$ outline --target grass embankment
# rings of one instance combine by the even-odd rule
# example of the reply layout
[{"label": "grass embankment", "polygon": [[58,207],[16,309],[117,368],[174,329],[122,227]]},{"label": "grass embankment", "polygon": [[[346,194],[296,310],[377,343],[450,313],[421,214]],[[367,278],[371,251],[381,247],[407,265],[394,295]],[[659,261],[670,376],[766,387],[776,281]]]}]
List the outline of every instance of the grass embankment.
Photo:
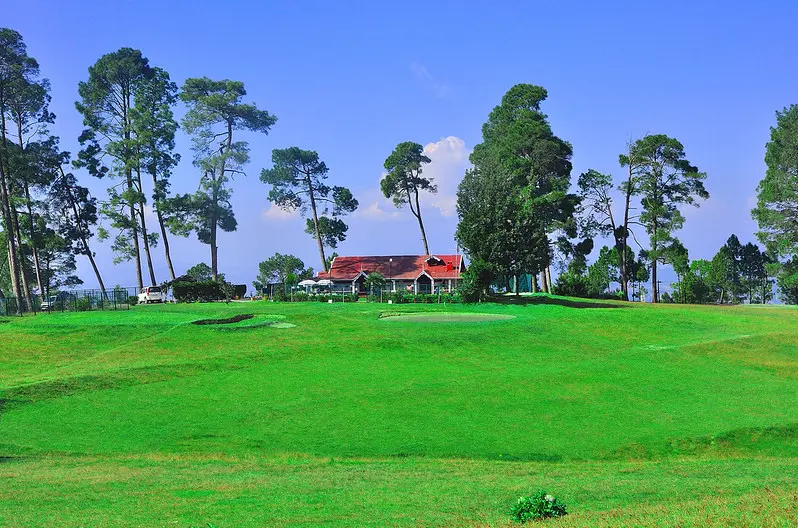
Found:
[{"label": "grass embankment", "polygon": [[[443,322],[378,318],[385,305],[364,304],[254,304],[142,306],[128,312],[56,314],[16,319],[0,326],[0,482],[0,526],[199,526],[210,522],[218,527],[278,525],[505,525],[507,508],[518,495],[543,487],[567,502],[572,514],[552,525],[643,524],[790,526],[798,520],[798,311],[781,308],[575,305],[392,306],[391,311],[482,313],[514,317],[495,321]],[[234,324],[197,326],[189,323],[201,319],[224,319],[253,312],[255,318]]]}]

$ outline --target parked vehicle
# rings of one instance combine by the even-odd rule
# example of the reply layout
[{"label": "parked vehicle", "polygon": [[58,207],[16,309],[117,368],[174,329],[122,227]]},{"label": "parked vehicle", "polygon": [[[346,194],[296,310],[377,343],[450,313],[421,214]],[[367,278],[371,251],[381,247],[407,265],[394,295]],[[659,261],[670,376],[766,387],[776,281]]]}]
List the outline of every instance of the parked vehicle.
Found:
[{"label": "parked vehicle", "polygon": [[59,306],[59,299],[57,295],[53,295],[48,297],[41,303],[40,308],[43,311],[49,311],[55,309]]},{"label": "parked vehicle", "polygon": [[149,286],[141,289],[138,295],[138,304],[159,303],[163,303],[164,300],[161,288],[156,286]]}]

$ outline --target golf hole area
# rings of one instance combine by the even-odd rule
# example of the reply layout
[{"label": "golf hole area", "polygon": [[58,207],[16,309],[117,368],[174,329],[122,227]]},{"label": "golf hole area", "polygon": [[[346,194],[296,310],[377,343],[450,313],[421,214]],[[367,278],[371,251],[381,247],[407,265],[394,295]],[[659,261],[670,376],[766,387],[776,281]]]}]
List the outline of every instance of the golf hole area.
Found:
[{"label": "golf hole area", "polygon": [[192,324],[204,326],[211,325],[211,327],[217,330],[234,331],[250,330],[261,328],[274,328],[283,329],[296,327],[297,325],[283,321],[286,317],[282,315],[252,314],[243,314],[224,319],[209,319],[191,322]]},{"label": "golf hole area", "polygon": [[391,322],[430,323],[473,323],[503,321],[514,319],[516,317],[511,315],[484,313],[435,312],[428,313],[408,312],[404,313],[400,312],[385,312],[380,315],[380,320]]}]

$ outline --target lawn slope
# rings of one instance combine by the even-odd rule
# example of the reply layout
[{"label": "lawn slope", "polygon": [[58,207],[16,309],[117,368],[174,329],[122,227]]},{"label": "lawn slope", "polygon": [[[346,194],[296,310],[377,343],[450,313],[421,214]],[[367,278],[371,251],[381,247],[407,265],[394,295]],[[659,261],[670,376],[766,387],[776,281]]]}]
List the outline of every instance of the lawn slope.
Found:
[{"label": "lawn slope", "polygon": [[[568,502],[572,514],[553,525],[726,524],[788,526],[795,522],[798,456],[798,311],[787,308],[646,306],[573,303],[556,299],[550,304],[460,306],[406,305],[390,307],[392,311],[478,313],[513,316],[492,321],[419,322],[416,318],[380,320],[387,305],[249,303],[143,306],[124,312],[51,314],[10,320],[0,326],[0,478],[0,526],[202,526],[329,525],[486,526],[506,524],[508,506],[518,495],[544,487]],[[199,319],[225,319],[244,314],[256,317],[228,325],[192,325]]]}]

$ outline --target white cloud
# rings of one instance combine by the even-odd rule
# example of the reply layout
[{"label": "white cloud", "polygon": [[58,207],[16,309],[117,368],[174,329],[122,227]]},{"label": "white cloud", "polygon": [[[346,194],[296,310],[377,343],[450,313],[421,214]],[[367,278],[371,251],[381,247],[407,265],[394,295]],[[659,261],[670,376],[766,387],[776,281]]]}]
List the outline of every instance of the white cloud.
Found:
[{"label": "white cloud", "polygon": [[447,217],[455,216],[456,210],[456,196],[457,188],[463,177],[466,169],[470,166],[468,159],[470,152],[466,147],[463,140],[454,136],[449,136],[438,141],[429,143],[424,148],[424,152],[432,161],[424,169],[424,176],[431,177],[438,188],[438,192],[434,194],[424,193],[422,196],[423,204],[438,209],[441,215]]},{"label": "white cloud", "polygon": [[262,213],[263,218],[269,220],[288,220],[298,218],[300,217],[299,210],[287,211],[282,209],[274,204],[270,204],[269,207],[265,208]]},{"label": "white cloud", "polygon": [[[436,210],[442,217],[453,217],[456,213],[456,194],[457,188],[469,164],[468,159],[469,152],[463,140],[453,135],[425,145],[424,152],[432,161],[423,168],[423,175],[432,179],[438,190],[436,194],[421,192],[422,218]],[[377,182],[375,186],[360,193],[357,198],[361,205],[354,216],[380,221],[401,220],[410,215],[406,205],[403,209],[397,209],[391,200],[384,198]],[[386,174],[382,172],[380,179]]]},{"label": "white cloud", "polygon": [[434,93],[436,97],[442,98],[447,96],[451,93],[451,89],[449,85],[436,79],[423,64],[413,62],[411,65],[411,69],[419,82],[426,88]]}]

